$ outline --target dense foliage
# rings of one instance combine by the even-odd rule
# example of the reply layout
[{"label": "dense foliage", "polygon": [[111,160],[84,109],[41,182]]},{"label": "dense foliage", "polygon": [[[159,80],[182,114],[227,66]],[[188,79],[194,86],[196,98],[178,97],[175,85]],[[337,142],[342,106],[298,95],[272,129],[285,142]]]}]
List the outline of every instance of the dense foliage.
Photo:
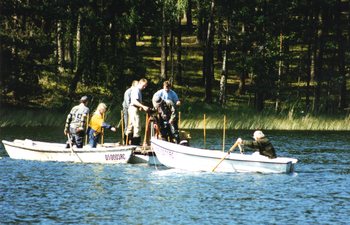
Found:
[{"label": "dense foliage", "polygon": [[[308,113],[343,113],[348,106],[348,91],[350,48],[350,0],[321,0],[317,1],[297,0],[286,1],[276,0],[141,0],[87,0],[64,1],[56,0],[1,0],[0,46],[1,102],[12,104],[37,104],[48,107],[62,107],[65,101],[83,93],[94,95],[108,96],[114,101],[120,101],[124,91],[134,79],[145,77],[152,81],[151,89],[160,88],[159,82],[169,78],[179,90],[190,89],[181,92],[183,99],[194,102],[201,100],[211,103],[216,102],[223,106],[236,102],[240,104],[246,103],[260,111],[268,107],[280,111],[287,107],[290,111],[296,107]],[[194,92],[196,86],[202,94],[197,96]],[[199,56],[201,63],[194,63]]]}]

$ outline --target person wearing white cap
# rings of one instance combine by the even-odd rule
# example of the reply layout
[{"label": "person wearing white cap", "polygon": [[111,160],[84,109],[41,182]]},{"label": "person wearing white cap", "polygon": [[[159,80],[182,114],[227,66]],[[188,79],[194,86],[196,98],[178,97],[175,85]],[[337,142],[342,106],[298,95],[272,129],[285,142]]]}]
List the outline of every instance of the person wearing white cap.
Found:
[{"label": "person wearing white cap", "polygon": [[272,159],[277,157],[276,154],[275,150],[273,146],[269,140],[264,134],[262,131],[259,130],[255,131],[253,135],[254,141],[243,140],[240,138],[236,139],[238,143],[251,148],[258,150],[260,154],[268,157]]},{"label": "person wearing white cap", "polygon": [[88,97],[87,96],[83,96],[80,100],[80,104],[73,107],[70,112],[67,116],[66,122],[64,130],[64,134],[69,137],[68,138],[71,142],[72,143],[67,142],[67,148],[74,144],[79,148],[83,148],[83,141],[85,134],[85,130],[87,117],[89,113],[89,109],[87,106],[88,101]]}]

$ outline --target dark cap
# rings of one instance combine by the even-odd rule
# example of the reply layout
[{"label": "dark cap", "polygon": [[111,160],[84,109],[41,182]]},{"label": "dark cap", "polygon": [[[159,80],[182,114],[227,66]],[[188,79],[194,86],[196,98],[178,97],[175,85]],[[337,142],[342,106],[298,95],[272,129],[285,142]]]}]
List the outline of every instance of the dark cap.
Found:
[{"label": "dark cap", "polygon": [[157,95],[154,95],[152,99],[153,106],[156,108],[160,107],[159,106],[162,101],[161,97]]},{"label": "dark cap", "polygon": [[82,96],[80,100],[81,103],[86,103],[88,100],[88,96]]}]

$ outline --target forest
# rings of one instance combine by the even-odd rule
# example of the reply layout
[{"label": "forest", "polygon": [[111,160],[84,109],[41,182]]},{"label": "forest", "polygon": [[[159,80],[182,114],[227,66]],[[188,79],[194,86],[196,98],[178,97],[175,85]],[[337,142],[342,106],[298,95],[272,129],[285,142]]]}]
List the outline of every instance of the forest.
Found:
[{"label": "forest", "polygon": [[276,112],[296,110],[308,114],[344,115],[349,111],[350,35],[350,0],[292,0],[288,1],[274,0],[73,0],[1,0],[0,5],[0,43],[1,105],[54,109],[67,108],[84,93],[100,101],[121,103],[124,92],[133,80],[145,77],[150,83],[145,94],[149,98],[161,85],[164,80],[170,80],[182,100],[188,104],[212,104],[222,108],[244,105],[257,112],[268,110]]}]

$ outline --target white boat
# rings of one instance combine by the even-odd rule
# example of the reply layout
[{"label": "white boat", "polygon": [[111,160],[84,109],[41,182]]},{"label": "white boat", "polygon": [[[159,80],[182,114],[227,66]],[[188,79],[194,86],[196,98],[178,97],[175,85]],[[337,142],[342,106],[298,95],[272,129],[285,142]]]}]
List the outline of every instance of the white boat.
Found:
[{"label": "white boat", "polygon": [[20,140],[17,139],[11,142],[4,140],[2,142],[10,158],[17,159],[31,160],[48,161],[78,162],[87,163],[100,163],[109,164],[124,163],[128,163],[132,153],[136,146],[121,146],[114,144],[107,144],[102,146],[98,145],[97,148],[83,147],[85,148],[77,148],[74,146],[71,148],[66,148],[66,144],[54,143],[36,141],[28,140],[30,139]]},{"label": "white boat", "polygon": [[151,166],[160,166],[162,165],[159,161],[155,154],[132,154],[130,159],[129,162],[131,164],[147,164]]},{"label": "white boat", "polygon": [[130,164],[147,164],[151,166],[158,166],[162,165],[157,158],[153,150],[152,151],[150,146],[138,146],[133,152],[129,161]]},{"label": "white boat", "polygon": [[249,172],[272,173],[290,173],[294,171],[294,167],[298,160],[293,158],[279,157],[273,159],[263,156],[258,153],[248,154],[232,153],[228,154],[225,152],[218,150],[212,150],[195,148],[172,143],[153,138],[151,140],[151,146],[156,154],[159,161],[166,167],[186,170],[191,171],[206,171],[211,172],[214,168],[216,172]]}]

